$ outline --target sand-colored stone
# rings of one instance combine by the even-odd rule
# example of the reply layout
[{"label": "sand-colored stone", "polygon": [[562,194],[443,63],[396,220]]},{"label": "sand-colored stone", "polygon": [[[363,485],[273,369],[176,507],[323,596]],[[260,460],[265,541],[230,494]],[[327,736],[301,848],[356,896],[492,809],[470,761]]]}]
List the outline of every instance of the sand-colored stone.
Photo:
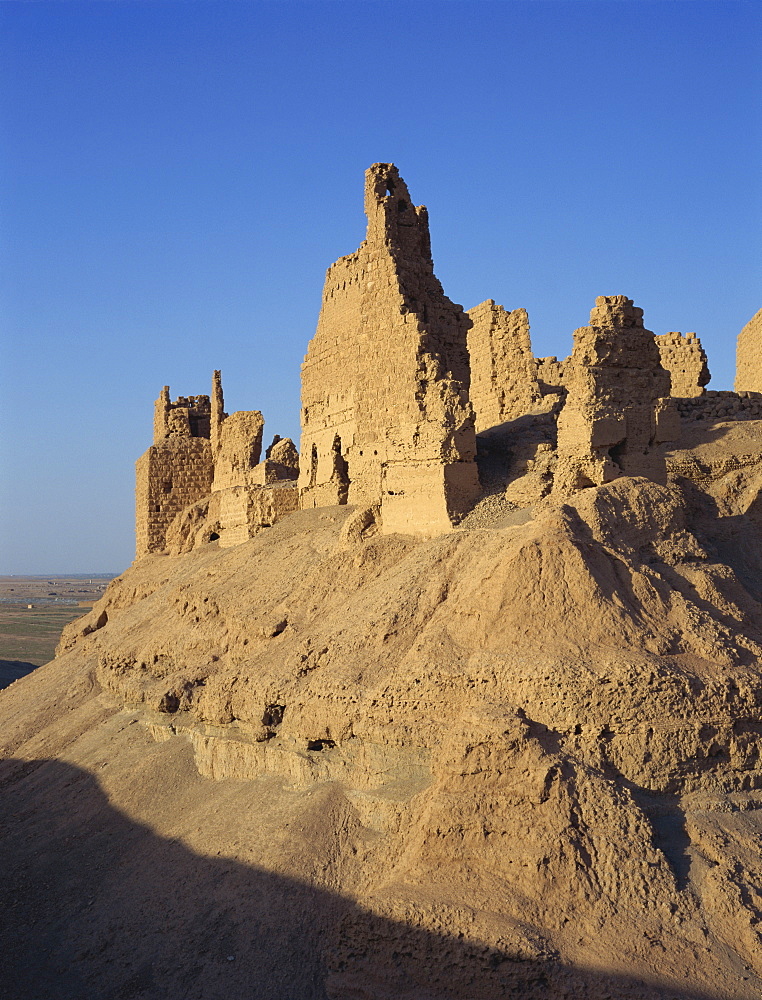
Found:
[{"label": "sand-colored stone", "polygon": [[448,529],[469,509],[479,492],[475,455],[474,416],[468,397],[469,367],[466,339],[470,323],[464,311],[445,296],[433,271],[426,208],[413,206],[407,187],[392,164],[374,164],[366,174],[365,207],[368,222],[366,238],[358,250],[334,263],[327,273],[317,331],[310,342],[302,371],[302,419],[300,491],[304,508],[346,503],[381,504],[383,530],[435,534]]},{"label": "sand-colored stone", "polygon": [[471,327],[468,332],[468,347],[471,367],[470,396],[475,411],[477,433],[522,416],[532,410],[542,398],[537,376],[537,364],[532,353],[528,317],[525,309],[508,311],[490,299],[468,311]]},{"label": "sand-colored stone", "polygon": [[273,455],[260,462],[264,421],[260,411],[238,411],[229,416],[225,411],[220,371],[213,372],[211,396],[181,397],[171,404],[166,386],[155,404],[154,444],[137,463],[137,556],[160,552],[179,554],[214,540],[221,548],[239,544],[298,508],[298,454],[290,439],[277,439],[268,451]]},{"label": "sand-colored stone", "polygon": [[652,333],[643,327],[642,311],[624,296],[597,297],[588,326],[575,330],[573,351],[565,372],[568,395],[558,421],[558,457],[553,490],[557,495],[568,495],[586,487],[607,483],[622,475],[644,477],[660,483],[666,482],[666,465],[661,442],[673,439],[680,432],[664,398],[669,396],[669,374],[661,367],[659,350]]},{"label": "sand-colored stone", "polygon": [[154,413],[154,442],[136,464],[136,545],[137,557],[164,550],[166,531],[178,513],[210,492],[214,473],[212,452],[209,440],[211,411],[209,396],[180,397],[174,402],[170,402],[169,387],[165,386],[155,404]]},{"label": "sand-colored stone", "polygon": [[570,359],[561,362],[554,356],[536,359],[536,366],[537,377],[542,395],[565,393],[565,375],[566,367]]},{"label": "sand-colored stone", "polygon": [[[0,731],[6,756],[4,859],[44,895],[9,884],[19,920],[3,922],[0,943],[30,978],[14,996],[30,1000],[44,977],[80,976],[85,994],[126,991],[148,961],[156,992],[271,998],[278,990],[296,998],[394,997],[442,1000],[522,998],[746,998],[762,988],[759,837],[762,624],[762,545],[751,478],[734,518],[715,517],[716,500],[696,482],[662,484],[624,476],[545,509],[527,523],[496,530],[462,530],[430,539],[372,532],[377,514],[348,506],[298,512],[234,548],[202,547],[186,555],[141,561],[116,582],[87,617],[67,630],[60,659],[0,693]],[[32,920],[56,921],[52,944],[32,957],[19,930]],[[712,429],[695,429],[688,449],[705,463],[722,449]],[[756,447],[757,478],[762,478],[762,438],[749,421],[736,423],[739,450]],[[69,860],[79,843],[87,843],[87,863],[70,868]],[[50,838],[69,847],[47,865]],[[744,553],[733,547],[733,531],[744,539]]]},{"label": "sand-colored stone", "polygon": [[662,367],[669,372],[671,383],[671,396],[682,398],[696,397],[704,393],[704,387],[711,379],[707,363],[707,357],[695,333],[682,334],[678,332],[671,332],[655,337],[659,352]]},{"label": "sand-colored stone", "polygon": [[214,473],[213,490],[217,491],[229,488],[250,485],[252,471],[258,466],[261,454],[264,420],[260,411],[239,411],[226,418],[220,428],[217,449],[214,455]]},{"label": "sand-colored stone", "polygon": [[735,388],[737,392],[745,391],[762,392],[762,309],[760,309],[744,327],[739,334],[737,343]]}]

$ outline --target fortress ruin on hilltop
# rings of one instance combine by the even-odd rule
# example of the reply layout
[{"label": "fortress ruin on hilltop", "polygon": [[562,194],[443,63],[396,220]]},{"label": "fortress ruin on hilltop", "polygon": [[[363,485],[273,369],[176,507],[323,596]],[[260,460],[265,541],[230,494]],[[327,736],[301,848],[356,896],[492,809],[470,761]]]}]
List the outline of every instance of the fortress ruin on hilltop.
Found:
[{"label": "fortress ruin on hilltop", "polygon": [[745,325],[738,338],[735,392],[708,392],[707,358],[695,333],[655,335],[644,327],[642,311],[624,296],[597,297],[588,325],[575,331],[570,358],[534,358],[526,310],[506,310],[491,299],[467,311],[447,298],[433,270],[426,208],[415,206],[394,164],[375,164],[365,173],[366,236],[360,247],[328,268],[318,325],[302,366],[301,448],[276,436],[262,460],[263,418],[259,410],[225,414],[220,372],[214,372],[211,396],[180,397],[173,402],[166,385],[155,404],[154,442],[137,462],[136,513],[137,554],[189,551],[202,544],[237,545],[295,510],[352,503],[358,507],[355,530],[437,535],[459,526],[497,526],[549,497],[551,502],[622,476],[639,476],[664,483],[669,472],[669,448],[677,445],[686,424],[762,418],[762,309]]}]

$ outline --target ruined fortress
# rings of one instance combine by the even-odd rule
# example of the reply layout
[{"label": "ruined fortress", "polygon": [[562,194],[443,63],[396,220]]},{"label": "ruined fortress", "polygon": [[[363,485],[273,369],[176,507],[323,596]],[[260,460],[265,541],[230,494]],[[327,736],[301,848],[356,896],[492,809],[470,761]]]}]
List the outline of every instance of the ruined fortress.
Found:
[{"label": "ruined fortress", "polygon": [[695,334],[649,330],[641,310],[626,296],[599,297],[565,359],[534,357],[527,311],[487,301],[467,311],[447,299],[433,271],[425,209],[415,207],[394,166],[376,163],[366,181],[367,240],[328,270],[320,319],[303,364],[301,445],[267,435],[260,411],[226,413],[219,371],[208,395],[172,399],[166,386],[156,402],[153,443],[137,465],[138,556],[90,611],[64,628],[56,657],[0,693],[0,748],[5,812],[0,841],[10,877],[0,883],[0,904],[14,917],[0,927],[2,953],[19,958],[7,995],[39,1000],[57,983],[60,996],[443,1000],[612,1000],[741,1000],[762,991],[762,311],[739,334],[736,391],[709,392],[707,359]]},{"label": "ruined fortress", "polygon": [[276,435],[262,460],[263,418],[258,410],[225,414],[220,372],[214,372],[211,396],[180,397],[173,402],[165,386],[155,404],[153,444],[137,463],[136,512],[137,555],[186,552],[215,540],[222,548],[239,544],[297,509],[349,504],[358,506],[357,530],[436,535],[460,526],[496,523],[549,497],[556,500],[625,475],[666,483],[669,446],[678,444],[684,422],[755,419],[762,417],[762,309],[745,325],[738,338],[735,392],[708,392],[707,358],[695,333],[655,335],[644,326],[642,312],[625,296],[597,297],[588,325],[575,330],[571,355],[565,360],[533,357],[527,311],[505,309],[490,299],[468,311],[449,300],[434,273],[426,208],[413,204],[406,186],[393,164],[374,164],[365,175],[366,238],[357,251],[340,259],[327,272],[318,324],[302,367],[301,449]]}]

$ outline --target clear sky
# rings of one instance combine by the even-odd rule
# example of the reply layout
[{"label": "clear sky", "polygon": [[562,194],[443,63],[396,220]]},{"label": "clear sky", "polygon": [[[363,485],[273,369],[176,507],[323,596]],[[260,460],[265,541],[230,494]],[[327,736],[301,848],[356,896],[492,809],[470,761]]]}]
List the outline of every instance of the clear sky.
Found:
[{"label": "clear sky", "polygon": [[709,355],[713,388],[732,388],[735,337],[762,303],[760,236],[762,217],[762,6],[759,2],[528,0],[363,0],[0,2],[0,120],[2,372],[2,518],[0,573],[117,572],[133,558],[133,463],[151,442],[152,403],[165,383],[174,396],[208,392],[213,368],[222,368],[227,410],[262,409],[268,435],[299,436],[299,366],[316,324],[325,269],[364,236],[363,171],[374,161],[396,162],[417,204],[429,206],[435,269],[449,297],[469,308],[487,298],[528,310],[536,355],[567,355],[573,330],[586,323],[596,294],[627,294],[642,308],[653,332],[697,331]]}]

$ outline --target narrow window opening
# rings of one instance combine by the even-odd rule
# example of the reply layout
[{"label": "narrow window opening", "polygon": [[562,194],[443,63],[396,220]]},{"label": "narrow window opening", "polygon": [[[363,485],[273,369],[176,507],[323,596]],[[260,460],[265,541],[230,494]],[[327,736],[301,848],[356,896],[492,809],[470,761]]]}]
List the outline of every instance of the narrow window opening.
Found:
[{"label": "narrow window opening", "polygon": [[309,486],[313,488],[316,484],[318,466],[318,455],[317,446],[313,443],[311,451],[310,479]]},{"label": "narrow window opening", "polygon": [[336,435],[333,442],[332,451],[332,460],[333,468],[332,477],[338,486],[338,504],[342,505],[347,503],[348,494],[350,481],[349,477],[348,464],[342,454],[342,446],[340,436]]}]

